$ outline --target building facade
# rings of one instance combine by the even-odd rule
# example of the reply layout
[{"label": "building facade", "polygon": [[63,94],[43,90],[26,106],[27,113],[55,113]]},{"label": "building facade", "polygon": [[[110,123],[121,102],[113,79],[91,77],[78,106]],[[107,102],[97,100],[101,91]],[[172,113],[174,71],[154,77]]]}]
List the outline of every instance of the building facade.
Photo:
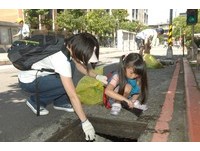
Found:
[{"label": "building facade", "polygon": [[24,20],[23,10],[21,9],[0,9],[0,15],[1,13],[0,17],[0,21],[8,22],[15,23],[17,18],[23,18]]},{"label": "building facade", "polygon": [[148,9],[128,9],[128,15],[129,13],[128,19],[131,21],[138,21],[143,24],[146,25],[148,24]]}]

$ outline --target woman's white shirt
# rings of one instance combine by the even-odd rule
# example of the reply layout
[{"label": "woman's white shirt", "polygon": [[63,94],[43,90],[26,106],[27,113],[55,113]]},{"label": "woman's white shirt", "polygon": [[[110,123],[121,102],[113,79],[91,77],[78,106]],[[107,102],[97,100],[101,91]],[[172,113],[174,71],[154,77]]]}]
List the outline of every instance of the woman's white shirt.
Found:
[{"label": "woman's white shirt", "polygon": [[[56,53],[41,60],[37,62],[32,65],[32,69],[36,69],[36,70],[20,71],[18,75],[19,80],[24,83],[29,83],[34,81],[36,77],[37,70],[38,69],[44,68],[49,69],[54,69],[56,73],[57,73],[63,76],[68,77],[72,77],[71,66],[70,62],[66,56],[64,55],[62,51],[60,51]],[[38,72],[37,76],[45,76],[51,74],[55,74],[51,72]]]}]

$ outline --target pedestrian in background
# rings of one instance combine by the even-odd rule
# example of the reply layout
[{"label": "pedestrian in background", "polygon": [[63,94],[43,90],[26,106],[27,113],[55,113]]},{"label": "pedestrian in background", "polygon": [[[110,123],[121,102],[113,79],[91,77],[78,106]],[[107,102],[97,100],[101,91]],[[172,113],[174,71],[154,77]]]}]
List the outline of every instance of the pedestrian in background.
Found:
[{"label": "pedestrian in background", "polygon": [[164,32],[165,31],[161,28],[157,28],[159,29],[147,29],[143,30],[137,34],[136,35],[135,42],[137,43],[137,47],[139,50],[139,54],[143,55],[143,53],[147,53],[150,54],[151,47],[157,46],[156,45],[158,35],[159,36],[163,34]]},{"label": "pedestrian in background", "polygon": [[[81,121],[83,130],[86,136],[86,140],[93,140],[95,137],[95,133],[94,129],[92,125],[87,118],[84,112],[80,101],[75,89],[75,87],[72,79],[74,68],[73,64],[75,64],[77,69],[82,73],[98,80],[107,85],[107,77],[105,76],[96,74],[90,64],[98,62],[99,54],[99,44],[96,38],[92,35],[88,33],[80,33],[73,36],[65,40],[66,56],[62,50],[41,60],[37,62],[32,65],[32,69],[36,70],[20,71],[18,77],[20,86],[23,90],[32,94],[28,99],[26,103],[31,110],[36,114],[37,113],[36,98],[36,92],[35,85],[38,84],[38,89],[40,100],[40,115],[46,115],[50,112],[46,108],[47,104],[53,103],[53,107],[57,110],[61,110],[69,112],[76,112]],[[41,72],[37,70],[42,68],[53,69],[56,73],[48,72]],[[71,58],[67,57],[67,53]],[[36,79],[36,75],[39,77]]]},{"label": "pedestrian in background", "polygon": [[[122,106],[121,104],[126,102],[129,108],[138,108],[142,110],[147,110],[147,105],[146,105],[148,86],[147,80],[146,65],[141,55],[137,53],[131,53],[127,55],[123,55],[120,59],[120,60],[117,72],[112,75],[111,79],[108,79],[109,83],[106,87],[105,92],[108,98],[108,100],[112,107],[111,110],[111,114],[113,115],[117,115],[120,113]],[[140,96],[140,100],[139,102],[139,98]]]},{"label": "pedestrian in background", "polygon": [[20,28],[19,32],[15,35],[13,35],[13,38],[18,36],[22,35],[22,39],[26,39],[29,38],[30,34],[29,26],[26,24],[24,22],[22,18],[18,18],[17,21],[17,22],[20,26]]}]

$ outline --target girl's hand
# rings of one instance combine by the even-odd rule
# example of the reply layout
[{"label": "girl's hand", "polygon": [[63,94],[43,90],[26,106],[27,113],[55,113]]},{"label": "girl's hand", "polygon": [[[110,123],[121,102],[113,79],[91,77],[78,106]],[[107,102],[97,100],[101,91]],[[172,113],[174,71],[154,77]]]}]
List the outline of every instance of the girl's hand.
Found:
[{"label": "girl's hand", "polygon": [[128,102],[127,100],[127,103],[129,107],[129,108],[133,108],[134,106],[134,101],[133,103],[130,99]]}]

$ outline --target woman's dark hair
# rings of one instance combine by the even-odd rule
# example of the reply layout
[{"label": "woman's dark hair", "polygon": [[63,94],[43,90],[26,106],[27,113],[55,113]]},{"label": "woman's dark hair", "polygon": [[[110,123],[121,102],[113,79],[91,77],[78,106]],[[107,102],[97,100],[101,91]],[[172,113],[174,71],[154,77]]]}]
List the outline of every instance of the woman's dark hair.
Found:
[{"label": "woman's dark hair", "polygon": [[99,44],[96,38],[92,34],[86,33],[80,33],[75,35],[74,35],[69,38],[65,39],[65,46],[71,48],[72,52],[72,58],[73,58],[78,62],[83,62],[88,71],[88,64],[89,60],[91,57],[93,53],[94,50],[98,60],[99,58]]},{"label": "woman's dark hair", "polygon": [[134,71],[134,73],[139,75],[141,79],[141,104],[146,103],[147,97],[148,87],[147,78],[146,65],[141,55],[137,53],[131,53],[126,56],[124,54],[120,59],[118,70],[119,78],[119,94],[123,95],[124,93],[125,86],[127,83],[126,72],[126,68],[131,67],[133,67]]}]

